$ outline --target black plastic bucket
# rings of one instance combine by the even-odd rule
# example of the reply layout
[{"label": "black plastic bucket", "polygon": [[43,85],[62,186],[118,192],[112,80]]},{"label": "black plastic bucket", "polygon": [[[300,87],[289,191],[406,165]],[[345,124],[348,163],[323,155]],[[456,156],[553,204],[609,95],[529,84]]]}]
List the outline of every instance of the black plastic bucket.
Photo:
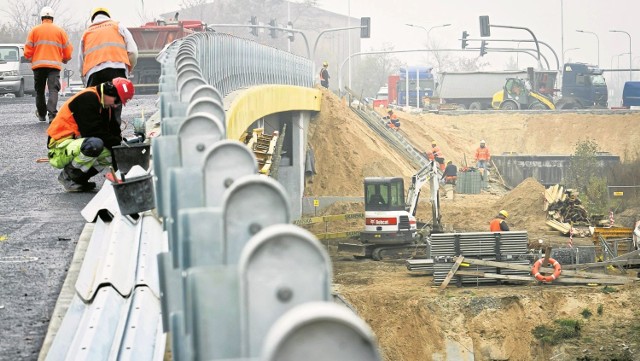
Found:
[{"label": "black plastic bucket", "polygon": [[123,145],[113,147],[113,160],[114,168],[124,174],[128,173],[131,168],[135,165],[141,166],[144,170],[148,170],[150,161],[150,144],[141,143],[137,144]]},{"label": "black plastic bucket", "polygon": [[153,181],[152,175],[148,175],[127,179],[125,182],[112,184],[121,214],[126,215],[134,214],[150,210],[155,208],[155,203]]}]

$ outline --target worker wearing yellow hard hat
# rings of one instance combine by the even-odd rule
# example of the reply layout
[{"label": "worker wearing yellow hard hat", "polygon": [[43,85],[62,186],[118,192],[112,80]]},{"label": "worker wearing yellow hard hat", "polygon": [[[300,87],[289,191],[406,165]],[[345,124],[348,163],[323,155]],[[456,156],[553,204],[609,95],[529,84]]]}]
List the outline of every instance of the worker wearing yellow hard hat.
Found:
[{"label": "worker wearing yellow hard hat", "polygon": [[502,232],[509,231],[509,227],[505,221],[509,216],[508,212],[505,210],[500,210],[497,215],[490,223],[490,231],[493,232]]}]

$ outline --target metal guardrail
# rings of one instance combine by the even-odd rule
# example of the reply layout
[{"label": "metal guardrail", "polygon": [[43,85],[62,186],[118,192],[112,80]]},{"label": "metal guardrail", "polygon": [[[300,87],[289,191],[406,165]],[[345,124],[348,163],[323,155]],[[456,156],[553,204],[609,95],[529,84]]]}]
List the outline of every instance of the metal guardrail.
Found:
[{"label": "metal guardrail", "polygon": [[369,326],[349,309],[335,303],[331,290],[332,273],[329,256],[315,236],[291,223],[290,205],[284,187],[270,177],[257,174],[257,159],[243,143],[225,139],[226,125],[222,96],[242,87],[268,82],[312,86],[311,62],[283,52],[224,34],[202,33],[181,39],[172,44],[161,57],[163,74],[160,80],[160,114],[162,135],[152,139],[152,168],[156,208],[154,212],[122,216],[116,206],[113,188],[107,183],[83,211],[83,216],[96,225],[76,286],[76,293],[47,356],[51,360],[109,360],[113,359],[163,360],[166,334],[170,336],[173,360],[295,360],[302,355],[309,360],[381,360],[374,336]]}]

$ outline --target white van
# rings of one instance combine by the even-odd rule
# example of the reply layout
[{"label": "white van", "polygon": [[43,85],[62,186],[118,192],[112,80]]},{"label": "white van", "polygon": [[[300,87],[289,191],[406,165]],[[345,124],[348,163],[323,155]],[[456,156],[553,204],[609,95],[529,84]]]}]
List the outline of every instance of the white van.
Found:
[{"label": "white van", "polygon": [[23,97],[25,93],[35,94],[34,85],[34,79],[33,72],[31,68],[31,64],[24,56],[24,44],[0,44],[0,94],[14,93],[16,97]]}]

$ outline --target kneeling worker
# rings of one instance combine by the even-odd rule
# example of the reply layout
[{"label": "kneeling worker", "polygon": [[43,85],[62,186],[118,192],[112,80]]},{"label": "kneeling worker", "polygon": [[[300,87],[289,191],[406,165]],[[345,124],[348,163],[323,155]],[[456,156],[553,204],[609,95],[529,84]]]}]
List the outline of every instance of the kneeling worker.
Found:
[{"label": "kneeling worker", "polygon": [[508,214],[505,210],[501,210],[498,214],[490,223],[490,231],[492,232],[496,232],[509,231],[509,227],[505,221],[507,217],[508,219]]},{"label": "kneeling worker", "polygon": [[119,123],[116,118],[115,109],[118,105],[127,103],[134,96],[134,87],[130,80],[123,78],[114,79],[85,89],[66,101],[48,128],[48,153],[49,163],[54,167],[63,170],[57,178],[67,192],[82,192],[94,189],[97,184],[88,180],[112,163],[111,150],[114,146],[120,145],[123,140]]}]

